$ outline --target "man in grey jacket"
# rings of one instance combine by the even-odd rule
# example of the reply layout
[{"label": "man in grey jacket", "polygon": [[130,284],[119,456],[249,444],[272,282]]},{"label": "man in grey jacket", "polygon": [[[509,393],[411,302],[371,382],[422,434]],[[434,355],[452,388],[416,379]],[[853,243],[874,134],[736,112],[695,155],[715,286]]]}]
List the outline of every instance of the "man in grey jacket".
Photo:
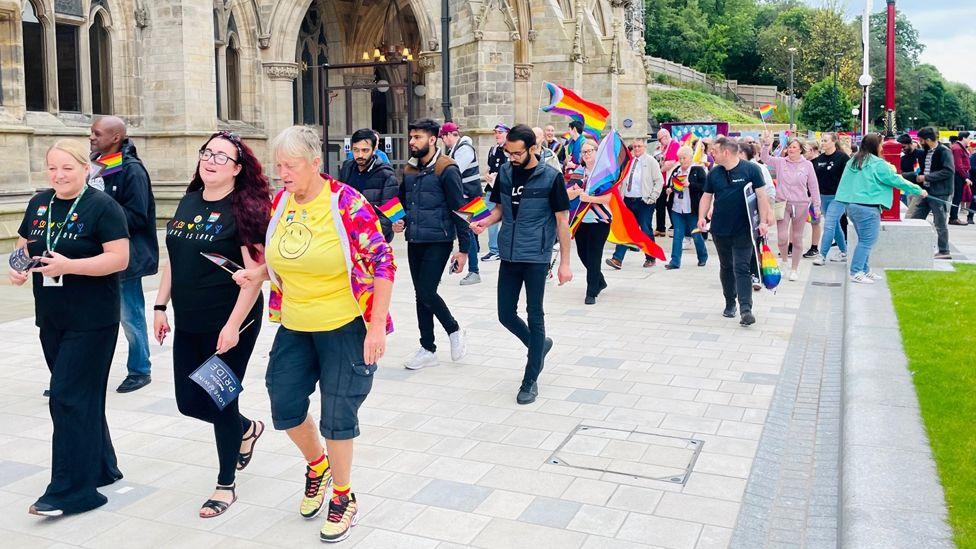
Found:
[{"label": "man in grey jacket", "polygon": [[[651,225],[656,203],[662,191],[664,184],[664,180],[659,162],[647,152],[647,146],[645,138],[635,138],[632,143],[633,162],[630,173],[619,189],[624,199],[625,205],[632,211],[641,230],[653,241],[655,236]],[[606,260],[606,264],[613,268],[618,270],[622,268],[622,262],[628,249],[626,245],[617,245],[613,257]],[[655,259],[651,256],[645,254],[645,259],[643,267],[647,268],[655,265]]]},{"label": "man in grey jacket", "polygon": [[911,219],[926,219],[931,212],[937,235],[938,250],[935,259],[951,259],[948,234],[948,205],[953,193],[954,165],[951,150],[938,141],[938,131],[933,127],[925,127],[918,131],[918,138],[925,153],[924,157],[920,162],[920,174],[907,173],[903,176],[923,187],[928,193],[928,197],[920,199],[916,202],[910,215]]}]

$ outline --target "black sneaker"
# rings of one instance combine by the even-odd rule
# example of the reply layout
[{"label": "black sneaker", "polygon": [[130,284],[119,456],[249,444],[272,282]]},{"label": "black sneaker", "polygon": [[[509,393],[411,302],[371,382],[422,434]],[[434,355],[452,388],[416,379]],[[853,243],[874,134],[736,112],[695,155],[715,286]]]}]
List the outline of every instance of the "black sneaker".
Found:
[{"label": "black sneaker", "polygon": [[736,307],[735,302],[731,304],[727,304],[725,308],[722,313],[723,317],[730,318],[734,318],[736,314]]},{"label": "black sneaker", "polygon": [[43,392],[43,397],[49,398],[51,394],[50,391],[50,389],[45,389]]},{"label": "black sneaker", "polygon": [[64,511],[44,503],[34,503],[29,509],[29,514],[48,517],[59,517],[64,515]]},{"label": "black sneaker", "polygon": [[516,400],[517,404],[522,405],[530,404],[535,401],[538,394],[537,382],[533,382],[527,389],[525,386],[520,387]]},{"label": "black sneaker", "polygon": [[740,320],[740,326],[749,326],[755,323],[756,319],[754,315],[750,311],[746,311],[741,314]]},{"label": "black sneaker", "polygon": [[812,258],[820,254],[819,250],[817,246],[811,246],[809,250],[803,254],[802,258]]},{"label": "black sneaker", "polygon": [[545,338],[544,347],[544,357],[548,355],[548,354],[551,350],[553,348],[554,342],[551,338],[547,337]]},{"label": "black sneaker", "polygon": [[135,391],[144,387],[151,383],[151,375],[128,375],[118,387],[117,390],[118,393],[129,393]]},{"label": "black sneaker", "polygon": [[591,296],[586,296],[584,302],[584,304],[588,305],[592,305],[596,303],[596,298]]},{"label": "black sneaker", "polygon": [[492,261],[496,261],[500,259],[499,255],[492,252],[489,252],[480,258],[481,261],[489,262]]}]

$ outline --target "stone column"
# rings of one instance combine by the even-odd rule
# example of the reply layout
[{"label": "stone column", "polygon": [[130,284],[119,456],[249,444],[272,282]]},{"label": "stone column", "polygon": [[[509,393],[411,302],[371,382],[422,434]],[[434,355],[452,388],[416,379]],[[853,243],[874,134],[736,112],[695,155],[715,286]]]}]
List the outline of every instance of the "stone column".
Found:
[{"label": "stone column", "polygon": [[293,82],[299,77],[300,69],[299,64],[288,60],[288,62],[266,62],[262,64],[266,78],[264,93],[268,95],[270,100],[265,101],[266,109],[266,126],[269,139],[274,137],[284,129],[294,124],[293,101]]}]

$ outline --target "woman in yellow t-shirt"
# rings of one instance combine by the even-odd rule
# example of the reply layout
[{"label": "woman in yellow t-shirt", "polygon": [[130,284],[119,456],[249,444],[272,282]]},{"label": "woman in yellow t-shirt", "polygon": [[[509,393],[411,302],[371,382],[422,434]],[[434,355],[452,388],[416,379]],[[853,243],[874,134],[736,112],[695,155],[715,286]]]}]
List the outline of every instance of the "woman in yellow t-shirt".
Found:
[{"label": "woman in yellow t-shirt", "polygon": [[[297,126],[285,129],[272,143],[277,172],[285,187],[276,198],[266,238],[266,266],[236,272],[235,280],[246,288],[270,279],[273,285],[269,307],[273,320],[280,317],[281,325],[275,337],[266,376],[274,427],[285,431],[307,459],[305,490],[299,513],[310,519],[322,510],[328,485],[333,482],[327,519],[320,532],[321,541],[336,542],[346,538],[359,510],[350,483],[354,437],[359,436],[358,411],[370,390],[377,360],[384,355],[386,335],[393,329],[388,314],[395,270],[392,249],[384,238],[375,211],[356,190],[319,173],[321,144],[318,134],[310,128]],[[321,417],[318,430],[326,440],[327,455],[308,411],[309,397],[318,382],[321,395]]]}]

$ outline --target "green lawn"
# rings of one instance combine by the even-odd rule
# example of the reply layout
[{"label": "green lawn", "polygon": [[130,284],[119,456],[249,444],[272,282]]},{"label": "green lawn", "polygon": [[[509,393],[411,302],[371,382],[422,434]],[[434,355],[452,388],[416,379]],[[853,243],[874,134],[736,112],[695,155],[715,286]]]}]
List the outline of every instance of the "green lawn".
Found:
[{"label": "green lawn", "polygon": [[945,492],[956,543],[960,549],[976,549],[976,355],[976,265],[955,264],[956,272],[937,272],[889,271],[888,277],[905,347],[921,407],[923,417]]},{"label": "green lawn", "polygon": [[648,108],[653,118],[656,111],[662,110],[670,112],[682,121],[723,121],[731,123],[759,123],[760,119],[756,116],[752,116],[742,111],[733,103],[715,95],[698,91],[680,89],[682,90],[648,90]]}]

